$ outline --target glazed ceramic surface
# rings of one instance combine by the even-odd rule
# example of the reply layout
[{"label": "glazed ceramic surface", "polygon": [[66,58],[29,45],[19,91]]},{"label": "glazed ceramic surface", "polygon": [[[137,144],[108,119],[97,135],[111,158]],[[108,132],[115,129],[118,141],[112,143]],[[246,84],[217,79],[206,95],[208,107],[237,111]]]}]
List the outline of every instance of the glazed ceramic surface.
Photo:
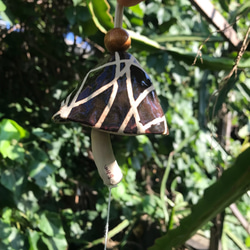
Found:
[{"label": "glazed ceramic surface", "polygon": [[79,87],[66,98],[61,104],[60,110],[53,116],[53,120],[57,122],[73,121],[108,132],[118,134],[136,135],[141,134],[168,134],[168,130],[164,114],[151,81],[147,74],[141,67],[137,60],[130,54],[126,52],[116,52],[113,54],[109,55],[101,65],[90,71],[88,73]]}]

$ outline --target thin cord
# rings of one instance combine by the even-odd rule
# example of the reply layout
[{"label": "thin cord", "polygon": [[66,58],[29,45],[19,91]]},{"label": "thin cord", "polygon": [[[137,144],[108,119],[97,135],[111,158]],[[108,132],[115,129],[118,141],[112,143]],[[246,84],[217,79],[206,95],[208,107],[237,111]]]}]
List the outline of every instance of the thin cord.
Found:
[{"label": "thin cord", "polygon": [[110,208],[111,198],[111,188],[113,187],[109,187],[109,193],[108,206],[107,215],[107,219],[105,229],[105,243],[104,250],[106,250],[107,246],[108,237],[109,225]]},{"label": "thin cord", "polygon": [[[118,3],[117,2],[115,13],[114,27],[117,28],[122,28],[123,16],[123,11],[124,7]],[[108,202],[107,219],[105,229],[105,243],[104,250],[108,249],[107,248],[108,235],[109,227],[110,208],[111,200],[111,191],[112,187],[110,185],[109,187],[109,197]]]},{"label": "thin cord", "polygon": [[115,13],[114,27],[117,28],[122,28],[123,16],[123,11],[124,7],[118,3],[117,2]]}]

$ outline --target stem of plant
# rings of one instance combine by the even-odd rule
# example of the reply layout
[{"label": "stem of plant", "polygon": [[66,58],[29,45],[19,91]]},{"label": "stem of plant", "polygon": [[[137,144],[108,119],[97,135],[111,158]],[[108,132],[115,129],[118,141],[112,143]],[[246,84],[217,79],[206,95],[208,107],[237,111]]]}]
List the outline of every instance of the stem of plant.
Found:
[{"label": "stem of plant", "polygon": [[171,152],[169,156],[167,165],[161,182],[160,193],[160,195],[162,207],[164,214],[165,220],[165,224],[167,224],[169,219],[169,216],[167,210],[167,204],[165,201],[165,193],[166,185],[170,171],[173,160],[173,158],[174,154],[180,151],[183,147],[187,145],[187,144],[192,138],[198,134],[198,132],[197,130],[194,134],[182,141],[175,150]]}]

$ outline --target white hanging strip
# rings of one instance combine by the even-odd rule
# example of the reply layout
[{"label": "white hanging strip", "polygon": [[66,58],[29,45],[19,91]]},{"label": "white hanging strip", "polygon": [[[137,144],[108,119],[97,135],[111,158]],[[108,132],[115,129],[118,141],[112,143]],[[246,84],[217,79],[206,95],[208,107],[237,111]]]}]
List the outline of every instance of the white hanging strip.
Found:
[{"label": "white hanging strip", "polygon": [[117,2],[115,13],[114,26],[114,28],[122,28],[123,16],[123,11],[124,7]]}]

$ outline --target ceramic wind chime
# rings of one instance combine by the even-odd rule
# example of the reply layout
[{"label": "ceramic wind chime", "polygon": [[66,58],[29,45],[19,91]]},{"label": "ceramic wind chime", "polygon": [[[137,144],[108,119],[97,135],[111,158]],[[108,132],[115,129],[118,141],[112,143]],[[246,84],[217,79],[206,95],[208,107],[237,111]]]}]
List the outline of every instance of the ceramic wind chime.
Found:
[{"label": "ceramic wind chime", "polygon": [[121,181],[123,176],[114,156],[110,139],[110,134],[127,135],[133,136],[145,134],[168,134],[168,130],[164,114],[160,104],[153,85],[148,75],[133,56],[127,52],[131,44],[131,40],[128,34],[122,27],[122,21],[123,7],[118,4],[116,8],[115,24],[115,28],[110,30],[105,36],[104,42],[109,54],[100,65],[88,72],[79,88],[70,94],[61,104],[60,110],[53,116],[53,120],[57,122],[73,121],[92,128],[91,133],[91,143],[94,160],[104,184],[110,187],[114,187]]},{"label": "ceramic wind chime", "polygon": [[127,32],[121,28],[122,24],[122,19],[123,7],[118,4],[116,8],[115,24],[115,28],[110,30],[105,36],[104,41],[106,47],[110,54],[104,60],[101,65],[89,71],[78,89],[71,93],[61,104],[60,110],[53,116],[53,121],[58,122],[73,121],[92,128],[91,135],[91,140],[93,156],[100,175],[106,186],[115,186],[122,180],[122,173],[116,161],[113,153],[109,134],[128,135],[157,134],[168,134],[168,130],[164,114],[160,104],[153,85],[148,75],[133,56],[127,52],[131,44],[131,39]]}]

